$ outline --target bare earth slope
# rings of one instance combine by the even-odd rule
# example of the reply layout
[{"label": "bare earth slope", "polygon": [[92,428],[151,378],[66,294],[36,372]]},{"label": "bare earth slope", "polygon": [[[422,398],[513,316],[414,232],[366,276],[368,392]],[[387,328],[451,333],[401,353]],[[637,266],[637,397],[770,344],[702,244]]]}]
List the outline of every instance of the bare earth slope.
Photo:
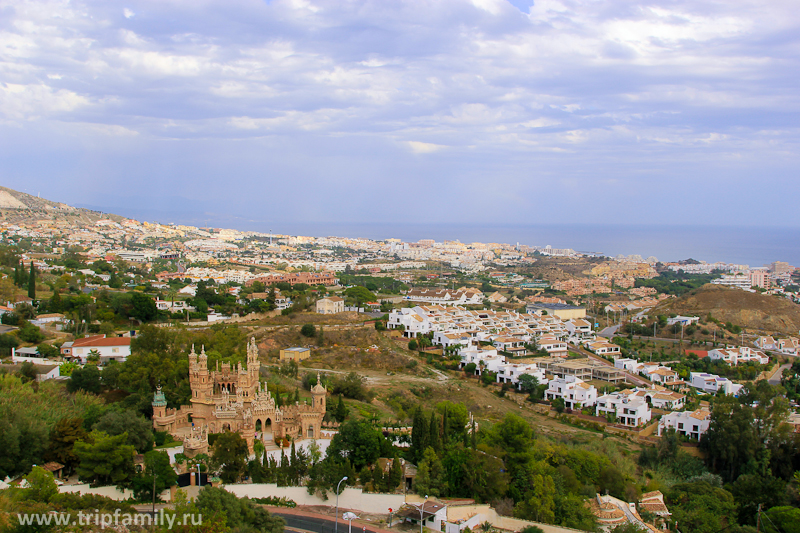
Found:
[{"label": "bare earth slope", "polygon": [[656,314],[674,313],[705,318],[709,313],[715,318],[725,323],[730,322],[745,328],[749,331],[758,331],[766,333],[797,334],[800,329],[800,307],[782,297],[749,292],[739,289],[710,284],[706,284],[698,289],[676,299],[665,302],[655,309]]}]

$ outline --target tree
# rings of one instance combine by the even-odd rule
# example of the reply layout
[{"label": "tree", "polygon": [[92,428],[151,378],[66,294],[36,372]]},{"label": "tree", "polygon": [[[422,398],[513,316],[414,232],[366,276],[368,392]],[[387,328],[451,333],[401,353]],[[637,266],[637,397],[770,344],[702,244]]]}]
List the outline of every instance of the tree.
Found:
[{"label": "tree", "polygon": [[205,526],[205,515],[221,517],[225,519],[226,530],[247,531],[257,531],[265,533],[283,533],[285,523],[282,518],[272,515],[266,510],[255,505],[247,499],[239,499],[233,494],[222,488],[216,488],[206,485],[199,491],[196,507],[202,512]]},{"label": "tree", "polygon": [[73,471],[78,462],[78,458],[74,451],[74,446],[76,442],[86,439],[87,434],[83,427],[83,418],[63,418],[54,425],[50,432],[49,445],[45,458],[49,461],[55,461],[63,464],[68,473]]},{"label": "tree", "polygon": [[363,303],[376,301],[376,296],[365,287],[358,286],[347,288],[344,292],[345,296],[354,301],[359,308]]},{"label": "tree", "polygon": [[24,382],[36,381],[38,375],[37,370],[34,364],[26,361],[22,363],[19,373],[20,376]]},{"label": "tree", "polygon": [[304,324],[301,328],[300,332],[302,336],[304,336],[310,338],[315,336],[316,334],[316,329],[314,325],[312,324]]},{"label": "tree", "polygon": [[340,394],[334,413],[334,417],[337,422],[342,422],[348,417],[348,412],[347,408],[344,403],[343,396]]},{"label": "tree", "polygon": [[35,301],[36,298],[36,273],[34,264],[31,262],[29,278],[28,283],[28,297]]},{"label": "tree", "polygon": [[126,433],[114,436],[110,436],[100,431],[92,431],[88,436],[86,441],[77,441],[74,446],[74,451],[80,462],[76,469],[81,479],[90,481],[95,485],[115,485],[123,483],[132,476],[134,469],[133,460],[135,453],[134,447],[125,443],[128,437]]},{"label": "tree", "polygon": [[338,433],[334,436],[328,449],[328,456],[349,460],[355,469],[361,469],[364,465],[372,464],[380,457],[386,454],[390,448],[389,444],[380,431],[367,422],[350,419],[341,426]]},{"label": "tree", "polygon": [[127,435],[126,443],[134,447],[138,452],[143,453],[150,451],[153,446],[153,439],[152,424],[147,421],[144,417],[131,410],[122,410],[112,409],[103,414],[99,419],[92,427],[93,430],[101,431],[112,436],[123,434]]},{"label": "tree", "polygon": [[563,399],[564,398],[557,397],[559,398],[554,398],[551,403],[554,408],[556,412],[560,414],[564,412],[565,408],[565,403]]},{"label": "tree", "polygon": [[396,452],[395,453],[389,473],[387,477],[387,483],[389,491],[394,491],[399,487],[403,480],[403,468],[400,460]]},{"label": "tree", "polygon": [[446,488],[444,485],[444,469],[441,461],[433,448],[427,447],[424,452],[421,459],[418,464],[417,475],[414,481],[414,490],[421,495],[428,495],[436,497],[446,493]]},{"label": "tree", "polygon": [[441,447],[440,440],[440,427],[439,418],[434,410],[433,412],[432,410],[429,425],[429,435],[428,446],[432,448],[436,451],[440,451]]},{"label": "tree", "polygon": [[131,297],[132,310],[131,311],[131,316],[143,322],[148,322],[156,318],[158,311],[155,302],[151,297],[139,292],[134,292]]},{"label": "tree", "polygon": [[421,407],[417,407],[414,413],[413,417],[411,437],[411,456],[413,461],[419,462],[428,446],[430,436],[428,422]]},{"label": "tree", "polygon": [[26,477],[29,486],[24,491],[24,499],[44,503],[48,503],[53,497],[59,493],[57,484],[52,473],[38,466],[34,466],[31,472]]},{"label": "tree", "polygon": [[95,394],[99,393],[101,389],[101,375],[97,366],[93,365],[88,365],[83,368],[77,368],[73,370],[70,379],[67,383],[67,390],[72,393],[82,390]]},{"label": "tree", "polygon": [[706,481],[691,482],[673,485],[666,494],[667,503],[673,514],[672,519],[682,525],[680,530],[702,533],[713,533],[721,530],[731,523],[735,523],[736,507],[733,496],[727,491],[719,487],[714,487]]},{"label": "tree", "polygon": [[159,495],[163,491],[177,483],[177,475],[171,465],[169,456],[166,452],[153,450],[146,453],[144,459],[144,470],[133,478],[132,485],[135,495],[138,500],[151,501]]},{"label": "tree", "polygon": [[555,492],[555,485],[552,477],[548,475],[534,474],[530,481],[530,490],[526,492],[524,500],[518,502],[514,509],[514,516],[545,523],[553,523],[555,519],[555,502],[553,496]]},{"label": "tree", "polygon": [[413,339],[409,341],[408,345],[408,349],[412,351],[414,351],[418,349],[418,344],[416,340]]},{"label": "tree", "polygon": [[247,464],[247,459],[249,455],[247,444],[238,433],[232,432],[225,432],[217,437],[212,447],[212,455],[214,467],[219,470],[219,475],[223,482],[228,483],[235,483],[244,474]]},{"label": "tree", "polygon": [[527,374],[521,374],[518,379],[518,387],[521,392],[528,393],[532,393],[535,391],[539,384],[538,378],[535,376]]}]

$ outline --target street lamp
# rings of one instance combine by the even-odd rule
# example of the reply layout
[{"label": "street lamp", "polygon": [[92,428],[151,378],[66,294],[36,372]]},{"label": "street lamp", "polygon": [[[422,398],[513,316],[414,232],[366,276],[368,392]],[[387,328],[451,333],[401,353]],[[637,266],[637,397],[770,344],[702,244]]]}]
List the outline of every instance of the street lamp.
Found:
[{"label": "street lamp", "polygon": [[337,492],[336,509],[336,515],[335,532],[338,533],[338,522],[339,516],[338,512],[339,508],[339,488],[342,482],[347,481],[348,477],[344,476],[339,482],[337,485],[336,494]]},{"label": "street lamp", "polygon": [[358,519],[358,516],[351,512],[347,512],[343,514],[343,518],[349,522],[349,526],[348,533],[352,533],[352,520]]},{"label": "street lamp", "polygon": [[198,486],[201,487],[202,485],[201,475],[200,464],[196,464],[197,470],[197,474]]},{"label": "street lamp", "polygon": [[423,519],[424,509],[424,505],[427,501],[429,495],[425,495],[425,501],[420,504],[419,505],[418,509],[420,513],[420,533],[423,533],[423,526],[424,522]]}]

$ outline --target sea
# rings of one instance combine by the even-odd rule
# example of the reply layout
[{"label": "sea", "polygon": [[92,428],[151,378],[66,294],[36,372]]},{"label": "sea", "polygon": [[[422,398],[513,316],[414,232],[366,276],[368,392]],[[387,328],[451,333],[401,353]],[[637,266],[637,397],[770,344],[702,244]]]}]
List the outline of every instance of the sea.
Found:
[{"label": "sea", "polygon": [[[308,222],[284,220],[265,221],[217,214],[169,213],[153,210],[140,210],[127,208],[108,211],[139,220],[241,230],[285,235],[332,236],[381,240],[395,238],[408,242],[415,242],[421,239],[433,239],[437,241],[492,242],[544,247],[548,245],[557,249],[570,248],[577,251],[614,257],[618,255],[639,255],[645,259],[652,256],[663,262],[669,262],[690,259],[709,262],[721,262],[761,267],[775,261],[784,261],[800,267],[800,227],[711,226],[707,225],[579,224],[457,224]],[[97,210],[96,206],[83,206]]]}]

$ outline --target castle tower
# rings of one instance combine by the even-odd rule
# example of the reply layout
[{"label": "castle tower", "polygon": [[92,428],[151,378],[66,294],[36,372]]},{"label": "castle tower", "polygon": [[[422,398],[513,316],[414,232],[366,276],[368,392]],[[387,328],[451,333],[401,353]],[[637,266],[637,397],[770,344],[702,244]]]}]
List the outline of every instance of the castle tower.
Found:
[{"label": "castle tower", "polygon": [[153,400],[151,404],[153,408],[153,419],[162,418],[166,415],[166,410],[167,402],[163,393],[160,384],[156,390],[154,394]]},{"label": "castle tower", "polygon": [[197,366],[194,383],[192,384],[193,400],[206,401],[210,400],[213,394],[213,384],[209,376],[209,372],[207,362],[207,356],[205,353],[204,346],[201,347],[201,352],[197,360]]},{"label": "castle tower", "polygon": [[327,390],[321,383],[321,378],[319,372],[318,372],[316,385],[311,389],[312,399],[312,408],[315,412],[324,413],[326,412],[326,402]]}]

